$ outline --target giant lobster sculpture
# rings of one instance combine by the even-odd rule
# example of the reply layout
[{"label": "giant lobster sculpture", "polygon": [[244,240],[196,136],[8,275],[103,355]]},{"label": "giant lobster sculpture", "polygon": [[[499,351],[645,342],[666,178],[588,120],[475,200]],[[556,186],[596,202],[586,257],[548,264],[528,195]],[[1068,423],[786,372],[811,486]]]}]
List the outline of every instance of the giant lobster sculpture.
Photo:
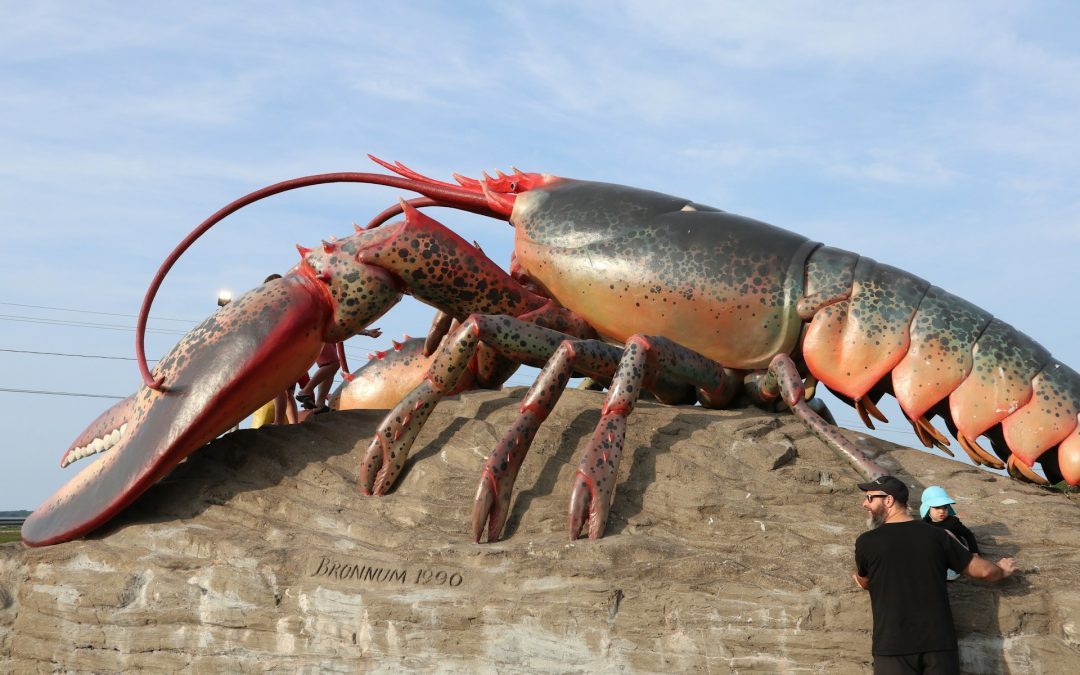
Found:
[{"label": "giant lobster sculpture", "polygon": [[[94,421],[66,452],[62,463],[103,452],[27,519],[21,536],[28,545],[48,545],[84,535],[110,519],[188,455],[242,419],[303,373],[322,345],[362,333],[407,292],[438,309],[446,320],[433,327],[429,349],[439,344],[425,375],[383,420],[359,467],[360,490],[381,495],[393,486],[420,428],[440,398],[472,386],[498,387],[520,363],[543,367],[512,426],[484,465],[471,520],[474,539],[498,539],[508,512],[513,483],[534,434],[574,373],[609,384],[600,421],[579,465],[570,497],[569,535],[602,536],[618,469],[626,420],[643,388],[665,402],[726,406],[736,400],[783,401],[824,441],[866,477],[884,473],[806,403],[803,380],[816,379],[853,405],[868,424],[883,393],[893,394],[926,447],[949,444],[929,420],[939,416],[973,461],[1041,482],[1032,465],[1038,461],[1049,481],[1080,482],[1080,377],[1033,340],[979,308],[908,273],[772,226],[673,196],[624,186],[519,172],[449,184],[376,160],[396,175],[365,173],[328,174],[279,183],[242,198],[210,217],[175,250],[153,281],[140,317],[136,348],[145,385]],[[306,185],[343,181],[383,184],[423,195],[388,209],[350,236],[301,251],[301,261],[284,277],[251,291],[205,320],[149,371],[142,351],[142,331],[156,289],[177,257],[211,225],[253,200]],[[417,210],[435,204],[508,220],[515,229],[515,249],[508,274],[465,240]]]}]

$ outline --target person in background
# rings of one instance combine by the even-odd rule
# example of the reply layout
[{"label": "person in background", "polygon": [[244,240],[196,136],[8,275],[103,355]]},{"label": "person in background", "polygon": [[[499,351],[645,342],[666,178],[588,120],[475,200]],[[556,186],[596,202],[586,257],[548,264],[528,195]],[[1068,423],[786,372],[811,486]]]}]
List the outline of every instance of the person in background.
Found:
[{"label": "person in background", "polygon": [[[921,497],[920,512],[923,521],[951,532],[973,555],[978,556],[979,550],[975,536],[958,518],[952,505],[956,503],[942,486],[930,486],[924,490]],[[947,581],[953,581],[961,575],[956,570],[950,569],[947,572]]]},{"label": "person in background", "polygon": [[271,400],[255,411],[252,415],[250,429],[256,429],[274,423],[274,418],[275,400]]},{"label": "person in background", "polygon": [[1016,571],[1015,559],[1003,558],[996,564],[982,557],[975,557],[945,530],[912,518],[908,509],[908,487],[897,478],[887,475],[857,486],[864,492],[863,507],[868,513],[869,530],[858,536],[855,545],[855,582],[870,593],[873,622],[872,651],[874,674],[915,673],[959,674],[960,670],[958,646],[945,579],[946,569],[956,569],[971,577],[994,583],[1008,577]]},{"label": "person in background", "polygon": [[322,350],[316,362],[317,370],[305,386],[304,384],[294,398],[306,409],[314,409],[316,414],[330,411],[326,401],[334,377],[340,366],[337,350],[338,343],[324,343]]}]

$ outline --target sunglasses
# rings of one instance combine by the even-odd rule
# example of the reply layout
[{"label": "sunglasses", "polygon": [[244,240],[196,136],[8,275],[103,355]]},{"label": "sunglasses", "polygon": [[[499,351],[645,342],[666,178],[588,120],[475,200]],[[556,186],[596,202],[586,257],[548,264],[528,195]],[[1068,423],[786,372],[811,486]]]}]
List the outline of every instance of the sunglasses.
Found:
[{"label": "sunglasses", "polygon": [[884,498],[890,496],[886,494],[866,494],[864,500],[865,501],[872,501],[876,498]]}]

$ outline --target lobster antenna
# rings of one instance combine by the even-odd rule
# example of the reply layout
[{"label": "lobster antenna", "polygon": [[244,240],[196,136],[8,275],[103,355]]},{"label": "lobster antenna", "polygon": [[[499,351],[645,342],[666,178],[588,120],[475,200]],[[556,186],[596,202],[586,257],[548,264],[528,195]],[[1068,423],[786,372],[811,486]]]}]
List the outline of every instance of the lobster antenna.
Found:
[{"label": "lobster antenna", "polygon": [[151,305],[165,277],[182,254],[198,239],[214,225],[245,206],[274,195],[299,188],[323,184],[347,182],[384,185],[420,193],[439,205],[459,208],[496,218],[505,219],[504,215],[489,202],[488,196],[466,188],[436,182],[428,183],[412,178],[354,171],[313,175],[287,180],[259,189],[234,201],[217,211],[189,233],[169,255],[159,268],[145,294],[136,328],[136,358],[144,384],[150,389],[161,390],[164,378],[154,380],[147,363],[144,346],[146,326]]}]

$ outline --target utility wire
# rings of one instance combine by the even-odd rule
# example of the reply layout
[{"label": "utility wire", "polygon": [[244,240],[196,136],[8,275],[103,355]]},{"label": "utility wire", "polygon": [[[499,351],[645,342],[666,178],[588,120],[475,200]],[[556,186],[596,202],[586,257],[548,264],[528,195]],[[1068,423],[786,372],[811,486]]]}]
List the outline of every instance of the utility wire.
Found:
[{"label": "utility wire", "polygon": [[[18,321],[23,322],[129,331],[134,331],[134,327],[88,322],[81,322],[9,315],[0,315],[0,320]],[[73,312],[108,316],[133,317],[137,315],[117,313],[6,302],[0,302],[0,305]],[[83,358],[134,361],[135,357],[128,357],[42,352],[0,348],[0,352],[18,353]],[[118,399],[123,398],[109,395],[23,390],[0,388],[7,392],[106,398]],[[915,432],[902,429],[880,428],[873,430],[881,433],[894,434],[905,436],[918,436]],[[838,424],[850,430],[866,431],[854,420],[837,420]],[[147,332],[182,335],[187,332],[181,330],[148,328]],[[185,319],[154,317],[156,320],[181,322],[195,324],[199,322]],[[515,386],[530,386],[532,381],[515,381],[509,380],[504,384]],[[346,356],[353,362],[362,361],[356,355],[346,352]],[[343,384],[343,379],[338,378],[333,381],[335,385]]]},{"label": "utility wire", "polygon": [[[134,332],[136,327],[131,327],[112,324],[103,324],[91,322],[81,322],[12,315],[0,315],[0,320],[12,321],[28,323],[36,323],[50,325],[60,325],[78,327],[84,327]],[[147,332],[162,334],[184,335],[187,331],[172,329],[146,328]]]},{"label": "utility wire", "polygon": [[[23,354],[42,355],[99,359],[117,360],[136,361],[135,357],[78,354],[21,350],[4,348],[0,348],[0,352],[18,353]],[[148,359],[148,361],[156,361],[160,359]]]},{"label": "utility wire", "polygon": [[[135,361],[135,357],[129,357],[77,354],[35,351],[0,348],[1,352],[97,359]],[[837,419],[837,424],[846,429],[866,432],[861,422],[853,419]],[[882,426],[873,430],[879,433],[894,434],[910,437],[918,437],[915,432],[903,429],[894,429]],[[532,380],[524,379],[520,376],[514,376],[504,384],[508,386],[531,386]],[[58,395],[91,396],[106,398],[121,398],[111,396],[91,394],[66,394],[62,392],[23,392],[27,393],[38,393]],[[344,380],[339,376],[333,380],[334,387],[342,385]],[[0,389],[0,391],[10,391],[14,392],[23,390]],[[158,359],[149,359],[154,362]]]},{"label": "utility wire", "polygon": [[102,398],[109,399],[121,400],[127,397],[99,394],[94,394],[50,391],[6,388],[0,388],[0,392],[5,392],[27,394],[49,395],[79,397]]},{"label": "utility wire", "polygon": [[[109,316],[114,316],[136,318],[138,315],[88,310],[67,308],[7,302],[0,302],[0,305],[39,309],[62,311]],[[185,323],[196,324],[198,321],[186,319],[182,319],[159,317],[151,317],[155,320],[183,322]]]},{"label": "utility wire", "polygon": [[[138,360],[134,357],[113,356],[103,355],[97,355],[66,353],[51,352],[24,350],[5,348],[0,348],[0,352],[17,353],[22,354],[41,355],[84,358],[133,361]],[[354,361],[354,357],[347,353],[351,363]],[[148,359],[148,361],[157,361],[161,359]],[[360,359],[355,359],[358,363]]]}]

